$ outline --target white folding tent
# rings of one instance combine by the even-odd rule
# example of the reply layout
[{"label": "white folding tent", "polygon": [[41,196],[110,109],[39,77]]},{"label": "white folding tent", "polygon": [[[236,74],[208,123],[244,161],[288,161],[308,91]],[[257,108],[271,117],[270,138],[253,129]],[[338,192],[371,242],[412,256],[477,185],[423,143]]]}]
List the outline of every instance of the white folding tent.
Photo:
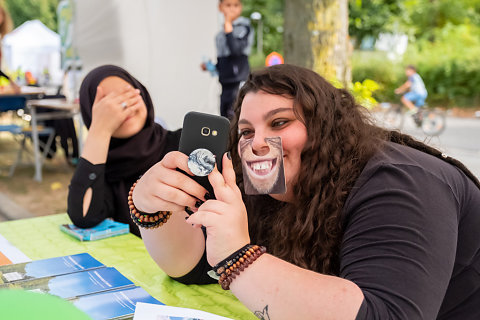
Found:
[{"label": "white folding tent", "polygon": [[214,113],[218,113],[219,95],[218,79],[212,77],[206,72],[201,72],[200,65],[204,56],[216,61],[214,36],[218,30],[218,0],[186,0],[182,1],[160,0],[138,0],[134,1],[118,0],[83,0],[75,2],[74,31],[74,44],[83,65],[83,75],[100,64],[115,64],[125,68],[143,83],[151,94],[157,116],[171,129],[180,128],[185,113],[192,110]]},{"label": "white folding tent", "polygon": [[42,75],[45,69],[48,70],[52,78],[58,81],[61,76],[62,72],[60,68],[60,35],[51,30],[38,20],[32,20],[24,23],[5,36],[2,42],[3,65],[5,69],[12,70],[16,70],[19,68],[23,71],[29,71],[37,78]]}]

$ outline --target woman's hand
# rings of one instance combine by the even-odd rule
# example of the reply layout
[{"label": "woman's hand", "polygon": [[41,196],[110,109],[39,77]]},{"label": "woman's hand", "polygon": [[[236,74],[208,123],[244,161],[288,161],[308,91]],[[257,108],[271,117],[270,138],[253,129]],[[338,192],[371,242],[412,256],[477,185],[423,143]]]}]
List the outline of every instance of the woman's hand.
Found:
[{"label": "woman's hand", "polygon": [[[101,131],[111,137],[114,132],[119,128],[126,119],[128,117],[134,114],[139,106],[142,98],[140,94],[140,90],[136,89],[129,85],[127,85],[121,93],[112,92],[107,95],[105,95],[101,86],[98,86],[94,102],[92,108],[92,123],[89,131],[97,132]],[[128,107],[124,107],[125,104]]]},{"label": "woman's hand", "polygon": [[206,226],[207,236],[206,246],[207,254],[207,259],[210,265],[214,265],[245,245],[250,242],[248,230],[248,219],[246,209],[242,199],[242,195],[240,190],[236,184],[235,173],[233,169],[232,161],[224,154],[223,161],[223,174],[220,173],[216,167],[209,175],[209,180],[215,192],[216,200],[209,200],[200,206],[197,212],[191,215],[186,221],[188,223]]},{"label": "woman's hand", "polygon": [[183,173],[176,170],[178,168],[190,175],[193,175],[187,166],[188,156],[178,151],[173,151],[165,155],[163,159],[148,170],[137,183],[132,197],[136,208],[141,211],[149,213],[160,211],[185,211],[185,207],[188,207],[195,211],[205,199],[207,190],[195,181]]}]

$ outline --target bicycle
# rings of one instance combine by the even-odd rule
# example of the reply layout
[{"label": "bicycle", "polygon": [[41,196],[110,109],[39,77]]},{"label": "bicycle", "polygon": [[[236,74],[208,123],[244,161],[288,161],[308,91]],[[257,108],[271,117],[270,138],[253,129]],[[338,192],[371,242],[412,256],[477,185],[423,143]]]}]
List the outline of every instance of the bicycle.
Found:
[{"label": "bicycle", "polygon": [[405,120],[406,114],[411,114],[413,120],[417,128],[421,128],[425,135],[432,136],[438,136],[446,129],[446,115],[444,111],[437,109],[429,109],[426,104],[422,107],[417,109],[417,112],[412,114],[406,111],[406,108],[400,103],[391,103],[385,102],[380,104],[380,105],[383,110],[383,115],[381,120],[384,127],[395,130],[402,130]]}]

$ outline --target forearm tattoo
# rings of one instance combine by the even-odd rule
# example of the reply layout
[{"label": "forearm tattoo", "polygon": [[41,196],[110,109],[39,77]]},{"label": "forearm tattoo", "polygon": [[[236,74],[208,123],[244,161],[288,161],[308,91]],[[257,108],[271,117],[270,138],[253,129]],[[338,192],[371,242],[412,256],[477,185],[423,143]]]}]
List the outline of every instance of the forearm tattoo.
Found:
[{"label": "forearm tattoo", "polygon": [[264,311],[255,311],[254,313],[256,317],[262,320],[270,320],[270,317],[268,313],[268,305],[266,305],[263,310]]}]

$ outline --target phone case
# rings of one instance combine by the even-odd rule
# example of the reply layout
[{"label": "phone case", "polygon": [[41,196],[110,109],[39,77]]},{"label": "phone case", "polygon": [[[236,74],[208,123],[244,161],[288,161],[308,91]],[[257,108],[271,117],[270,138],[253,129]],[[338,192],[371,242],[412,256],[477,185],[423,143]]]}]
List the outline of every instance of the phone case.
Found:
[{"label": "phone case", "polygon": [[[179,151],[180,151],[188,156],[193,151],[200,148],[206,149],[210,151],[215,155],[217,168],[222,172],[222,159],[224,154],[227,150],[229,139],[230,123],[227,118],[220,116],[196,112],[190,112],[185,115],[183,125],[179,146]],[[213,196],[214,192],[208,180],[208,176],[202,177],[201,176],[189,176],[207,189],[209,193]]]}]

